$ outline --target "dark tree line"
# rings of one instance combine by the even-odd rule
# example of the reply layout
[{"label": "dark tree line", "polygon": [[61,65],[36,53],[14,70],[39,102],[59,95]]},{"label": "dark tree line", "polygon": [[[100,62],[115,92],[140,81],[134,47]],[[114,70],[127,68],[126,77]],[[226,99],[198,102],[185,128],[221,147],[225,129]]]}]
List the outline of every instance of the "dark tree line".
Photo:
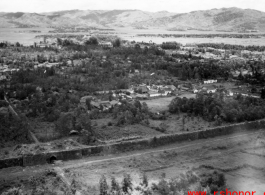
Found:
[{"label": "dark tree line", "polygon": [[222,92],[213,95],[211,94],[207,94],[199,93],[196,98],[186,99],[188,98],[182,98],[176,97],[178,98],[173,99],[169,106],[169,111],[172,113],[178,113],[182,112],[187,113],[190,115],[202,116],[206,120],[211,121],[215,121],[220,123],[221,121],[232,122],[238,122],[251,121],[261,119],[265,117],[265,101],[262,99],[251,97],[244,97],[241,95],[236,96],[235,98],[227,99],[225,100],[224,96]]},{"label": "dark tree line", "polygon": [[247,46],[239,45],[235,45],[219,43],[200,43],[202,44],[197,44],[197,45],[199,48],[210,47],[217,49],[234,50],[241,50],[258,51],[265,51],[265,46],[261,46],[251,45]]}]

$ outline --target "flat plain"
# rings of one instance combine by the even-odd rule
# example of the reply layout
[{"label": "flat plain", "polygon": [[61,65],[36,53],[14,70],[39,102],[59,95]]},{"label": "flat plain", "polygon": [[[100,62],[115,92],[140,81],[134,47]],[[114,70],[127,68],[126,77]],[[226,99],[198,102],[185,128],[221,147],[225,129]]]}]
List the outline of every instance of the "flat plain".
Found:
[{"label": "flat plain", "polygon": [[[265,37],[257,39],[253,38],[244,39],[228,38],[182,38],[166,37],[166,38],[151,36],[153,37],[141,37],[136,35],[141,34],[155,34],[153,35],[162,34],[229,34],[228,32],[210,31],[198,31],[194,30],[186,31],[168,31],[164,29],[155,28],[140,30],[142,29],[124,28],[116,28],[115,33],[120,37],[125,40],[140,42],[149,42],[151,41],[157,44],[160,44],[164,42],[169,42],[174,41],[178,42],[182,44],[197,43],[220,43],[242,45],[265,45]],[[25,45],[32,45],[37,42],[41,40],[34,37],[40,35],[55,34],[59,33],[47,33],[54,29],[50,28],[0,28],[0,41],[19,42]],[[91,33],[62,33],[65,34],[77,34],[88,35]],[[42,31],[37,33],[32,33],[28,31],[35,30]],[[233,34],[237,34],[239,33],[233,32],[229,32]]]}]

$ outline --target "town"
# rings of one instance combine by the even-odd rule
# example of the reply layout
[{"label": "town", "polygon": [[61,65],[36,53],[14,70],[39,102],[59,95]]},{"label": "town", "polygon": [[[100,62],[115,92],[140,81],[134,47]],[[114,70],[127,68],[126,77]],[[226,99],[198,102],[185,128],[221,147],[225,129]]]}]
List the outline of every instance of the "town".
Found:
[{"label": "town", "polygon": [[[0,46],[0,192],[6,195],[16,194],[23,195],[22,190],[26,194],[103,194],[131,194],[136,191],[140,194],[177,194],[188,190],[207,191],[207,195],[227,188],[225,173],[252,166],[261,171],[264,167],[256,167],[250,163],[223,168],[203,163],[209,159],[215,162],[215,157],[228,155],[230,162],[233,154],[226,152],[234,149],[237,155],[256,155],[261,165],[262,163],[265,133],[260,131],[264,128],[265,108],[265,46],[250,45],[246,46],[221,43],[192,43],[182,44],[176,41],[166,41],[160,44],[153,42],[151,37],[213,37],[217,36],[234,39],[253,38],[264,39],[264,34],[173,34],[139,34],[135,37],[150,37],[150,42],[124,40],[112,28],[104,29],[92,27],[71,27],[50,29],[48,34],[38,35],[34,38],[41,40],[26,46],[19,42],[1,41]],[[187,171],[177,179],[167,180],[164,174],[150,188],[146,174],[156,177],[161,169],[167,170],[169,174],[177,168]],[[16,174],[9,174],[7,181],[1,171],[8,171],[13,168]],[[188,160],[192,156],[197,168],[193,168]],[[142,182],[138,185],[133,184],[131,175],[136,182]],[[19,184],[21,174],[23,175],[22,184]],[[246,136],[241,140],[236,140],[241,136]],[[109,189],[107,181],[112,181]],[[36,34],[42,31],[29,31]],[[219,163],[228,164],[221,159]],[[254,30],[247,32],[251,33],[258,32]],[[257,149],[257,154],[251,149]],[[24,173],[31,178],[25,178]],[[221,138],[215,139],[217,135]]]}]

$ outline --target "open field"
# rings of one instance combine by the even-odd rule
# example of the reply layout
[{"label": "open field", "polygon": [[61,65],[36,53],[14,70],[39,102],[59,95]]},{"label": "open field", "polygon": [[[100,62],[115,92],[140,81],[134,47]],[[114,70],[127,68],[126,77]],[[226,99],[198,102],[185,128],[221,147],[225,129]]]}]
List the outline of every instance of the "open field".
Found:
[{"label": "open field", "polygon": [[160,135],[161,133],[149,127],[141,125],[142,124],[136,124],[132,125],[129,125],[122,127],[113,126],[109,127],[109,126],[98,128],[96,130],[97,134],[99,134],[100,139],[105,140],[103,141],[114,140],[125,139],[129,138],[138,137],[138,138],[143,137],[148,137],[156,135]]},{"label": "open field", "polygon": [[[194,30],[186,31],[168,31],[164,29],[153,28],[145,30],[129,28],[117,28],[116,31],[118,36],[125,40],[141,42],[149,42],[150,40],[155,43],[160,44],[163,42],[167,42],[174,41],[184,44],[191,43],[223,43],[227,44],[246,45],[265,45],[265,38],[256,39],[252,38],[246,39],[222,38],[176,38],[170,37],[166,38],[156,37],[137,37],[136,34],[227,34],[231,33],[236,34],[236,32],[229,32],[207,31],[198,31]],[[0,41],[19,42],[25,45],[32,45],[37,42],[41,40],[34,37],[38,35],[51,34],[57,34],[55,33],[49,33],[47,32],[54,29],[40,28],[0,28]],[[38,30],[42,33],[27,33],[29,32],[18,33],[18,31],[28,31],[31,30]],[[66,34],[83,34],[85,35],[90,33],[63,33]]]},{"label": "open field", "polygon": [[179,114],[177,115],[171,115],[165,120],[149,120],[151,128],[152,127],[164,127],[162,128],[166,131],[163,133],[182,133],[186,131],[197,131],[205,129],[214,126],[214,124],[213,122],[209,122],[204,120],[200,117],[189,117],[185,118],[185,124],[183,127],[183,117],[187,116],[184,114]]},{"label": "open field", "polygon": [[[126,40],[140,42],[147,42],[151,41],[157,44],[160,44],[164,42],[170,42],[175,41],[183,44],[192,43],[223,43],[227,44],[244,45],[265,45],[265,38],[256,39],[252,38],[248,39],[224,38],[180,38],[168,37],[164,38],[160,37],[140,37],[135,35],[140,34],[192,34],[239,34],[241,33],[233,32],[229,32],[207,31],[199,31],[195,30],[181,31],[168,31],[164,29],[155,28],[149,29],[145,29],[141,30],[137,29],[125,29],[120,28],[115,30],[121,35],[119,36]],[[253,33],[256,34],[260,34],[258,33]]]},{"label": "open field", "polygon": [[168,106],[172,100],[173,98],[174,100],[175,96],[170,96],[172,97],[155,98],[157,99],[145,100],[141,101],[141,103],[146,102],[147,105],[150,110],[150,111],[155,112],[159,112],[168,110]]},{"label": "open field", "polygon": [[174,96],[158,98],[148,100],[144,100],[140,101],[141,103],[145,102],[150,110],[150,111],[155,112],[167,111],[170,103],[174,98],[179,97],[184,98],[182,97],[191,98],[195,98],[196,96],[197,95],[189,92],[183,92],[182,94],[178,96]]},{"label": "open field", "polygon": [[162,173],[165,173],[168,178],[176,177],[181,173],[191,169],[199,174],[209,172],[216,169],[224,173],[227,179],[228,189],[231,191],[257,191],[257,195],[261,195],[264,191],[265,167],[265,155],[262,156],[245,153],[250,149],[256,151],[265,151],[265,146],[264,133],[260,133],[247,136],[232,137],[231,139],[220,139],[214,142],[210,139],[206,141],[202,140],[201,145],[194,147],[194,142],[192,147],[185,147],[185,144],[178,149],[173,149],[168,151],[146,154],[143,155],[110,161],[97,162],[89,164],[84,163],[84,166],[65,166],[67,172],[66,177],[70,178],[70,180],[74,178],[84,185],[86,186],[97,185],[99,179],[102,174],[106,175],[109,180],[111,176],[115,176],[120,182],[124,173],[130,173],[134,181],[138,183],[142,172],[146,172],[149,178],[152,178],[152,182],[158,180]]},{"label": "open field", "polygon": [[124,39],[126,40],[140,42],[149,42],[150,40],[155,43],[157,44],[161,44],[164,42],[173,42],[175,41],[182,44],[187,44],[210,43],[220,43],[236,45],[241,45],[245,46],[250,45],[258,45],[260,46],[265,45],[265,38],[256,39],[252,38],[246,39],[224,38],[175,38],[171,37],[167,38],[157,37],[145,37],[129,36],[125,36]]},{"label": "open field", "polygon": [[[33,45],[35,41],[36,42],[38,42],[41,40],[39,39],[35,39],[35,36],[43,34],[47,34],[50,29],[42,28],[0,28],[0,41],[8,41],[12,43],[15,42],[19,42],[25,45]],[[38,30],[42,32],[40,33],[31,33],[27,32],[23,33],[18,33],[18,31],[28,31],[30,30]]]},{"label": "open field", "polygon": [[173,178],[189,170],[193,170],[198,174],[212,172],[214,169],[224,173],[227,180],[227,188],[231,191],[256,191],[257,195],[263,194],[265,182],[265,164],[264,162],[265,158],[264,154],[265,150],[265,138],[264,129],[254,133],[244,132],[237,134],[204,140],[197,140],[193,142],[183,142],[165,146],[158,148],[113,155],[94,157],[88,159],[84,159],[57,163],[55,166],[48,165],[22,168],[17,167],[0,170],[0,186],[8,186],[11,182],[16,185],[20,182],[24,182],[31,176],[35,176],[53,167],[60,175],[64,177],[66,183],[70,183],[74,180],[78,183],[79,189],[84,194],[98,194],[98,185],[100,177],[104,174],[107,178],[107,181],[110,185],[110,179],[113,175],[120,183],[124,173],[129,173],[133,180],[133,184],[138,184],[142,173],[145,172],[149,178],[149,183],[158,181],[162,173],[165,173],[167,178]]}]

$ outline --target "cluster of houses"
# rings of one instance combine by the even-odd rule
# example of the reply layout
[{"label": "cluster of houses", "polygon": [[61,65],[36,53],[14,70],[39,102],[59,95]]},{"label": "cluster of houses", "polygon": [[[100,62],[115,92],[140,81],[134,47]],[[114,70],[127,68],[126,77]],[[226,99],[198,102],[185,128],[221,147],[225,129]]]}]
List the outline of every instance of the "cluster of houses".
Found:
[{"label": "cluster of houses", "polygon": [[170,52],[169,54],[178,54],[187,55],[191,53],[193,55],[191,56],[201,57],[205,59],[215,59],[219,60],[226,59],[232,59],[245,60],[246,58],[248,59],[251,55],[251,59],[256,60],[265,60],[265,52],[254,51],[250,51],[246,50],[239,51],[235,54],[232,54],[231,51],[223,49],[218,49],[210,47],[207,47],[203,48],[205,52],[200,52],[201,47],[200,49],[197,45],[185,45],[187,46],[182,46],[181,45],[180,50],[175,50]]},{"label": "cluster of houses", "polygon": [[104,111],[108,110],[115,106],[116,105],[120,105],[121,103],[119,101],[115,100],[107,101],[103,101],[98,99],[94,96],[88,95],[89,96],[85,96],[80,99],[80,103],[81,107],[85,108],[86,110],[87,108],[87,107],[86,103],[88,99],[90,100],[90,104],[92,108],[97,109]]},{"label": "cluster of houses", "polygon": [[[85,96],[80,99],[80,103],[81,107],[86,108],[87,108],[86,103],[87,99],[90,99],[90,105],[94,108],[104,111],[108,110],[116,105],[121,105],[120,100],[128,100],[129,102],[138,99],[145,99],[157,97],[163,97],[171,95],[175,95],[178,91],[177,87],[173,85],[150,85],[142,84],[137,86],[133,86],[132,85],[130,89],[112,90],[104,91],[99,91],[95,92],[96,96],[90,96],[92,95]],[[111,96],[111,101],[100,100],[97,96],[104,95],[104,94],[110,96]]]},{"label": "cluster of houses", "polygon": [[214,93],[220,88],[224,89],[223,91],[226,96],[232,96],[236,95],[240,93],[244,96],[259,97],[252,95],[245,90],[241,87],[237,87],[229,89],[215,85],[217,82],[217,80],[207,80],[200,84],[200,85],[188,83],[189,84],[179,84],[177,87],[173,85],[149,85],[143,84],[135,86],[131,86],[130,89],[117,90],[103,91],[99,91],[94,94],[100,95],[107,94],[112,96],[111,101],[103,101],[96,98],[96,96],[85,96],[80,99],[80,104],[84,107],[86,107],[86,99],[90,98],[91,102],[91,107],[104,111],[108,110],[116,105],[120,105],[120,100],[125,100],[132,101],[136,99],[148,99],[158,97],[163,97],[171,95],[178,95],[182,92],[197,93],[201,92],[210,93]]},{"label": "cluster of houses", "polygon": [[204,86],[194,87],[192,90],[193,93],[205,92],[206,93],[215,93],[217,89],[214,85],[209,85],[211,86]]},{"label": "cluster of houses", "polygon": [[204,84],[208,84],[217,83],[217,80],[206,80],[205,79]]},{"label": "cluster of houses", "polygon": [[19,70],[20,69],[11,69],[7,66],[9,65],[0,65],[0,81],[5,81],[10,79],[12,74],[14,73],[12,72],[15,72]]},{"label": "cluster of houses", "polygon": [[100,41],[98,45],[104,48],[113,48],[113,44],[110,42],[105,42],[101,41],[101,43]]},{"label": "cluster of houses", "polygon": [[151,85],[141,84],[143,85],[136,86],[132,86],[130,90],[127,90],[132,94],[130,95],[134,98],[140,97],[138,98],[145,97],[143,98],[161,97],[170,95],[175,94],[176,91],[177,93],[177,88],[173,85]]}]

